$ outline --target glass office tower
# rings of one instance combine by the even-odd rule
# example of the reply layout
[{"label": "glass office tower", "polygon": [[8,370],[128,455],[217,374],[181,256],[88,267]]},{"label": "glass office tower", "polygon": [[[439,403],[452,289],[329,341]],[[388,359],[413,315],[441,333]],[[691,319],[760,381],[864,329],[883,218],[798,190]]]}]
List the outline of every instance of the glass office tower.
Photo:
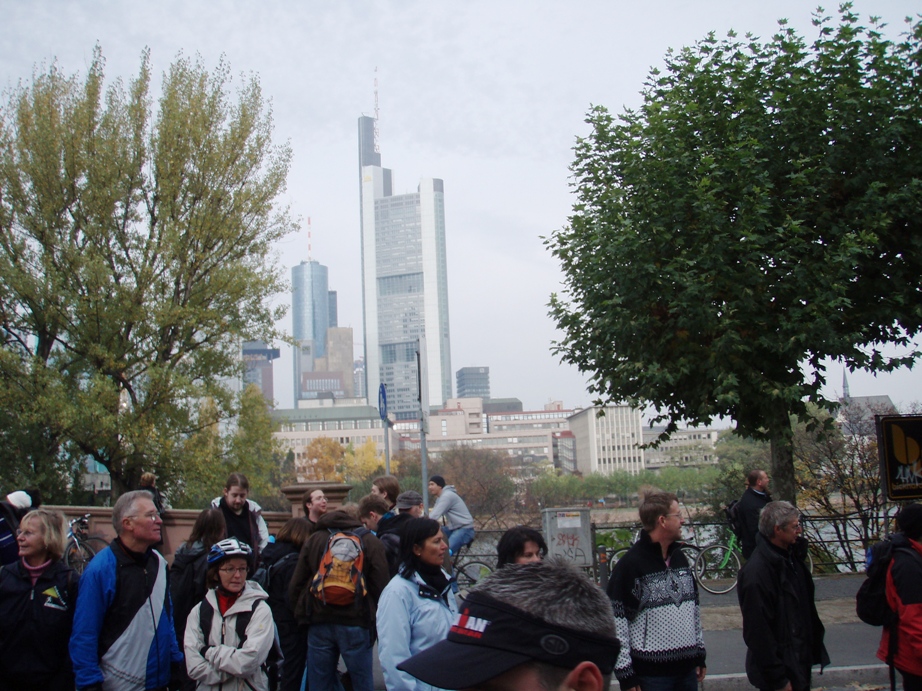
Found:
[{"label": "glass office tower", "polygon": [[438,408],[451,396],[451,377],[443,182],[439,179],[423,178],[414,194],[393,195],[391,171],[380,166],[380,155],[369,143],[374,123],[373,118],[363,117],[359,119],[359,143],[363,286],[363,312],[365,336],[365,368],[368,397],[375,399],[380,382],[388,387],[388,409],[401,421],[418,417],[416,349],[419,338],[425,338],[428,402]]}]

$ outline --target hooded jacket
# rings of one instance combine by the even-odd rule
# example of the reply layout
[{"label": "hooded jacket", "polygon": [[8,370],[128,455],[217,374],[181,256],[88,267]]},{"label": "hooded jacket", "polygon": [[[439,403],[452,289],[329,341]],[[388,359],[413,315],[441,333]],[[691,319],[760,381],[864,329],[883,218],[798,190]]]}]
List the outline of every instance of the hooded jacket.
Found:
[{"label": "hooded jacket", "polygon": [[[248,580],[238,598],[222,617],[214,588],[208,591],[205,598],[214,610],[210,633],[206,641],[201,628],[200,614],[204,603],[200,603],[190,612],[184,637],[187,672],[192,679],[200,681],[197,691],[269,691],[268,677],[261,667],[267,659],[274,643],[275,627],[268,603],[259,604],[268,597],[264,590],[255,582]],[[236,633],[236,620],[239,613],[253,611],[251,619],[246,629],[246,640],[241,648]]]},{"label": "hooded jacket", "polygon": [[[888,604],[898,617],[897,649],[894,658],[894,666],[901,671],[922,677],[922,544],[901,534],[897,534],[892,537],[893,547],[893,557],[888,569],[886,584],[886,593]],[[890,632],[889,627],[884,626],[877,657],[886,662],[889,648]],[[919,553],[919,559],[894,548],[898,546],[907,546]]]},{"label": "hooded jacket", "polygon": [[[248,511],[251,533],[251,541],[247,541],[254,550],[254,558],[258,562],[259,558],[259,554],[269,543],[269,534],[267,526],[262,514],[262,510],[259,504],[247,498]],[[224,497],[217,497],[211,502],[211,507],[217,509],[221,508],[221,501]]]},{"label": "hooded jacket", "polygon": [[[458,612],[457,604],[449,583],[441,593],[428,586],[415,571],[409,579],[402,576],[394,577],[383,591],[378,610],[379,657],[388,691],[428,691],[435,688],[398,669],[396,665],[446,638]],[[445,573],[446,580],[451,578]]]},{"label": "hooded jacket", "polygon": [[[325,514],[319,518],[317,530],[303,546],[289,588],[289,598],[293,606],[295,618],[302,623],[317,623],[365,627],[374,630],[377,603],[389,580],[389,572],[384,547],[376,536],[364,529],[359,521],[343,511],[337,510]],[[310,592],[310,584],[318,569],[331,535],[339,531],[353,531],[357,529],[361,536],[364,553],[364,577],[368,593],[358,605],[327,605],[316,600]]]},{"label": "hooded jacket", "polygon": [[454,485],[447,485],[443,489],[430,513],[430,519],[437,520],[444,516],[446,526],[451,530],[473,527],[473,518],[465,503],[457,493]]},{"label": "hooded jacket", "polygon": [[[814,583],[805,562],[807,542],[801,537],[787,554],[759,535],[755,552],[739,573],[738,596],[743,618],[743,637],[747,646],[746,671],[750,683],[760,689],[782,689],[789,681],[794,689],[808,688],[813,664],[829,665],[829,657],[823,642],[825,629],[818,615],[814,599]],[[801,585],[795,582],[796,577],[802,579]]]},{"label": "hooded jacket", "polygon": [[0,568],[0,667],[3,671],[0,687],[14,689],[43,689],[47,691],[73,691],[74,678],[68,647],[77,599],[79,575],[59,560],[48,567],[40,576],[33,587],[30,575],[20,562]]}]

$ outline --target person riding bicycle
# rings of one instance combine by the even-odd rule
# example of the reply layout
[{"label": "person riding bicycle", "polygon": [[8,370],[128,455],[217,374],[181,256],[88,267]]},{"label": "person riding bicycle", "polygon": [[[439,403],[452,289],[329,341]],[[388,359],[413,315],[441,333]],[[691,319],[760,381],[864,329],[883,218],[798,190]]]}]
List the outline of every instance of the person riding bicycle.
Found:
[{"label": "person riding bicycle", "polygon": [[445,479],[439,475],[433,475],[428,484],[429,493],[437,498],[435,505],[430,511],[429,517],[434,520],[438,520],[444,517],[443,533],[448,540],[451,555],[457,554],[460,548],[473,542],[475,535],[472,516],[465,503],[457,493],[453,485],[446,485]]}]

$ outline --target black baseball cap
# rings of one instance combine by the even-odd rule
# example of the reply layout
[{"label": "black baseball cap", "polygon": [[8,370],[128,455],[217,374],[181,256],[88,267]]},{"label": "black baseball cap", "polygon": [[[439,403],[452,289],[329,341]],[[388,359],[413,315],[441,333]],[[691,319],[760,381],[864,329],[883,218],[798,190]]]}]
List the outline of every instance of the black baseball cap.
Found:
[{"label": "black baseball cap", "polygon": [[475,592],[466,599],[446,639],[400,663],[397,668],[428,684],[445,689],[461,689],[481,684],[529,661],[535,661],[570,669],[585,661],[593,662],[603,675],[611,674],[621,647],[617,639],[578,631],[546,622],[484,594]]}]

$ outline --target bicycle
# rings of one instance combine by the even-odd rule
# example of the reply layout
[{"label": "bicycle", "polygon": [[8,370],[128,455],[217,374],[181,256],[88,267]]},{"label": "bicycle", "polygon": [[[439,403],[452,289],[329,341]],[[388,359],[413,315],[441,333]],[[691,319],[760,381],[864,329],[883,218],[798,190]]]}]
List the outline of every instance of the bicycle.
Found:
[{"label": "bicycle", "polygon": [[90,560],[94,557],[97,552],[109,545],[103,538],[88,535],[90,514],[85,514],[84,516],[72,519],[69,523],[69,527],[64,555],[64,561],[66,565],[72,568],[81,576]]},{"label": "bicycle", "polygon": [[736,535],[732,533],[728,544],[716,543],[706,547],[699,553],[694,563],[694,574],[698,584],[708,592],[715,594],[724,594],[736,588],[738,575],[741,566],[739,542]]},{"label": "bicycle", "polygon": [[457,553],[451,556],[451,566],[460,592],[465,593],[479,581],[492,573],[493,568],[487,564],[483,562],[475,560],[466,560],[464,557],[465,552],[469,552],[472,543],[466,543],[459,548]]},{"label": "bicycle", "polygon": [[[738,576],[741,565],[741,550],[736,533],[732,533],[728,544],[717,543],[704,548],[700,553],[694,563],[694,575],[700,586],[712,594],[724,594],[733,590],[738,582]],[[810,574],[814,572],[814,563],[811,555],[808,550],[805,562]]]}]

